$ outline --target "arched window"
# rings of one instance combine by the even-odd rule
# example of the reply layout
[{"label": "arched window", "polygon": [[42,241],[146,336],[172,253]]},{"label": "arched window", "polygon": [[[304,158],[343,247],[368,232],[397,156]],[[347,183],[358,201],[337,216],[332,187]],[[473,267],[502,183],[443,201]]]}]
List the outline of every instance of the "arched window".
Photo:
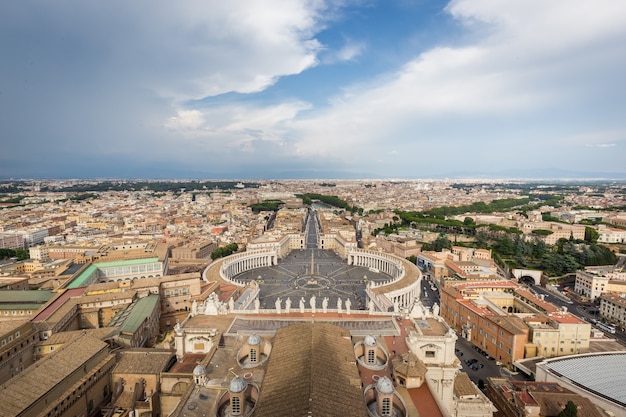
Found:
[{"label": "arched window", "polygon": [[250,351],[250,362],[252,363],[256,363],[257,361],[257,351],[255,348],[251,348]]}]

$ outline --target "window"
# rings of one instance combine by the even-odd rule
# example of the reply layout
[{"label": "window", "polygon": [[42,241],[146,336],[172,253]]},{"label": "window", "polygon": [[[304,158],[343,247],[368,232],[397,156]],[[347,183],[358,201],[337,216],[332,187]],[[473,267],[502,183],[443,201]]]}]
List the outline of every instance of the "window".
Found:
[{"label": "window", "polygon": [[428,358],[435,358],[435,351],[426,351],[425,353],[425,357]]},{"label": "window", "polygon": [[15,334],[15,337],[16,339],[20,337],[20,333],[18,330]]},{"label": "window", "polygon": [[252,363],[256,363],[257,361],[257,350],[253,348],[251,348],[250,351],[250,362]]},{"label": "window", "polygon": [[240,398],[237,396],[233,396],[231,399],[231,413],[234,415],[239,415],[241,412],[241,407]]},{"label": "window", "polygon": [[375,362],[375,350],[373,349],[369,349],[367,353],[367,363],[370,364],[374,364]]},{"label": "window", "polygon": [[381,412],[382,416],[391,416],[391,402],[389,398],[383,398],[382,403]]}]

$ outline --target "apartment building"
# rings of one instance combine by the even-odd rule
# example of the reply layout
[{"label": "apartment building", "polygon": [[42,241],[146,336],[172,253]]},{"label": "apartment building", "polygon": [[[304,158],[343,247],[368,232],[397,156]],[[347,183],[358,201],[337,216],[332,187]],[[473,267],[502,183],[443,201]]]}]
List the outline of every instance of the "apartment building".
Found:
[{"label": "apartment building", "polygon": [[558,313],[551,313],[546,316],[527,317],[523,320],[531,329],[529,340],[530,344],[527,348],[527,357],[540,356],[548,358],[567,355],[585,353],[589,352],[589,348],[591,329],[591,325],[588,323],[567,312],[560,312]]},{"label": "apartment building", "polygon": [[626,243],[626,230],[609,227],[605,225],[598,225],[597,230],[599,234],[598,243]]},{"label": "apartment building", "polygon": [[189,260],[206,259],[210,257],[212,251],[217,247],[214,241],[207,240],[187,244],[171,249],[171,258],[174,260]]},{"label": "apartment building", "polygon": [[622,328],[626,328],[626,292],[621,294],[603,294],[600,298],[600,306],[599,310],[601,317],[618,324]]},{"label": "apartment building", "polygon": [[581,295],[593,300],[599,297],[604,293],[617,293],[619,294],[626,293],[626,272],[617,271],[612,268],[601,268],[593,267],[577,271],[574,290]]},{"label": "apartment building", "polygon": [[464,338],[502,363],[511,366],[514,361],[525,358],[539,356],[559,356],[588,352],[591,328],[589,324],[526,291],[511,281],[494,281],[490,282],[456,284],[443,288],[441,292],[441,316]]}]

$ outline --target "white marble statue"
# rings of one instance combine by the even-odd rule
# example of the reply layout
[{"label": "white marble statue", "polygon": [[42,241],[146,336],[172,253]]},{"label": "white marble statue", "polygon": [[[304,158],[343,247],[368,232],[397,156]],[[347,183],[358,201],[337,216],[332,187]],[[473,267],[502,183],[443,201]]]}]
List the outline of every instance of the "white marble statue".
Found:
[{"label": "white marble statue", "polygon": [[219,301],[217,296],[215,293],[211,293],[204,303],[204,314],[209,315],[218,315],[219,313]]},{"label": "white marble statue", "polygon": [[300,313],[304,313],[305,307],[305,300],[302,296],[299,303]]},{"label": "white marble statue", "polygon": [[328,297],[324,297],[323,301],[322,302],[322,308],[324,313],[328,312],[327,311],[328,305],[329,300]]},{"label": "white marble statue", "polygon": [[342,314],[342,299],[339,297],[338,296],[337,303],[337,307],[338,313]]},{"label": "white marble statue", "polygon": [[281,314],[281,301],[280,297],[278,297],[275,302],[276,313],[279,314]]},{"label": "white marble statue", "polygon": [[434,317],[437,317],[439,315],[440,309],[439,305],[436,303],[434,303],[432,309],[432,313]]},{"label": "white marble statue", "polygon": [[345,303],[346,310],[346,314],[350,314],[351,304],[351,300],[348,298]]},{"label": "white marble statue", "polygon": [[197,300],[193,300],[192,305],[191,312],[192,310],[192,315],[196,315],[198,311],[198,305]]},{"label": "white marble statue", "polygon": [[313,315],[316,311],[316,299],[315,295],[312,295],[310,298],[310,305]]},{"label": "white marble statue", "polygon": [[290,312],[290,310],[292,302],[290,298],[288,297],[285,304],[285,311],[288,315]]},{"label": "white marble statue", "polygon": [[257,298],[255,298],[254,303],[254,309],[255,313],[259,313],[260,304],[260,300]]},{"label": "white marble statue", "polygon": [[373,314],[375,310],[375,306],[373,300],[370,299],[368,303],[369,313],[372,314]]},{"label": "white marble statue", "polygon": [[399,303],[397,299],[396,299],[393,304],[394,313],[398,313],[399,311]]},{"label": "white marble statue", "polygon": [[228,305],[229,309],[230,312],[234,311],[234,298],[232,297],[230,297],[228,301]]}]

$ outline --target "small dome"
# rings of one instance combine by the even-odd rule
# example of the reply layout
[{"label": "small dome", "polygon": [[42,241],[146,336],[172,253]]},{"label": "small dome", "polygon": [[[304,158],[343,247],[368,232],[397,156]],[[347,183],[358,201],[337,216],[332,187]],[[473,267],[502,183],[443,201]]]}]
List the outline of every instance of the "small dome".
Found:
[{"label": "small dome", "polygon": [[204,376],[206,373],[206,369],[203,365],[199,364],[194,368],[193,373],[193,375],[196,376]]},{"label": "small dome", "polygon": [[375,346],[377,345],[377,341],[376,340],[372,335],[369,335],[365,337],[363,343],[367,346]]},{"label": "small dome", "polygon": [[239,393],[245,390],[247,386],[247,384],[243,377],[239,376],[235,376],[231,381],[230,384],[229,391],[233,393]]},{"label": "small dome", "polygon": [[255,334],[252,335],[248,337],[248,345],[253,346],[260,345],[261,343],[261,337]]},{"label": "small dome", "polygon": [[393,393],[394,389],[392,381],[386,376],[381,377],[376,384],[376,390],[381,393],[384,394],[389,394]]}]

